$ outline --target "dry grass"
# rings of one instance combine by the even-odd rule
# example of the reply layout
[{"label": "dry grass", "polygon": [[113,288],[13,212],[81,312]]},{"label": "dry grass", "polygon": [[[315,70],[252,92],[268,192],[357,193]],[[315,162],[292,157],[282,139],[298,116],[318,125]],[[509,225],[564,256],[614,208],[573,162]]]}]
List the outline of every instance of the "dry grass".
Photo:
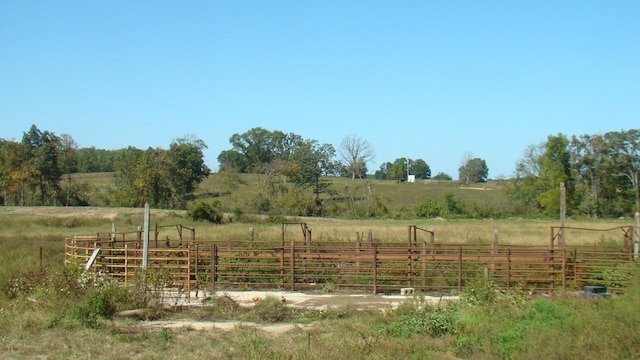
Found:
[{"label": "dry grass", "polygon": [[[287,220],[294,223],[305,223],[312,231],[312,239],[318,241],[347,241],[366,240],[370,230],[375,241],[386,242],[403,242],[408,240],[408,225],[435,232],[436,243],[489,243],[493,241],[496,233],[500,244],[522,245],[546,245],[550,243],[551,227],[559,226],[559,221],[547,219],[487,219],[483,220],[463,219],[365,220],[350,220],[319,218],[291,218]],[[143,209],[127,208],[67,207],[0,207],[0,228],[5,236],[11,237],[26,234],[37,234],[60,238],[76,235],[89,235],[98,232],[109,232],[113,222],[118,231],[132,231],[143,223]],[[184,211],[152,209],[152,224],[166,225],[179,224],[196,227],[196,238],[210,240],[251,240],[251,229],[253,229],[253,239],[257,241],[279,240],[282,235],[282,224],[268,223],[256,216],[255,222],[215,225],[204,222],[194,222],[186,217]],[[565,225],[569,227],[604,230],[615,229],[610,231],[588,231],[567,229],[565,235],[568,245],[593,245],[605,242],[621,242],[623,233],[618,227],[634,225],[630,219],[577,219],[566,221]],[[302,238],[300,225],[290,224],[285,227],[285,240]],[[428,233],[419,231],[417,241],[429,241]],[[172,236],[170,227],[167,234]]]},{"label": "dry grass", "polygon": [[[131,319],[100,320],[100,327],[87,328],[73,316],[73,309],[87,300],[55,293],[55,287],[46,286],[15,298],[0,292],[0,352],[2,359],[74,359],[78,358],[107,359],[190,359],[213,358],[244,359],[305,359],[348,358],[375,359],[410,358],[455,359],[456,355],[468,358],[576,358],[636,358],[637,331],[631,331],[638,316],[638,286],[629,299],[621,297],[611,301],[578,303],[581,313],[558,320],[555,306],[548,305],[515,318],[512,310],[482,308],[476,313],[466,312],[456,319],[473,323],[473,319],[487,319],[474,327],[460,328],[461,333],[435,337],[420,334],[403,337],[386,336],[375,331],[394,320],[393,314],[385,316],[377,312],[354,312],[344,317],[326,318],[284,333],[268,333],[254,327],[240,325],[230,330],[158,329],[146,328]],[[18,275],[39,274],[28,270],[38,268],[38,247],[44,247],[45,268],[51,275],[62,268],[63,237],[110,231],[112,221],[119,231],[133,230],[142,223],[142,209],[84,208],[0,208],[0,282],[6,286],[6,280]],[[330,219],[301,218],[292,220],[306,223],[313,230],[313,239],[320,241],[352,241],[365,237],[370,229],[376,241],[407,241],[407,226],[412,225],[435,232],[437,242],[491,242],[497,229],[500,243],[527,244],[548,244],[551,226],[558,226],[558,221],[523,219],[485,220],[377,220],[357,221]],[[218,225],[193,222],[184,217],[184,212],[152,210],[152,223],[195,226],[198,239],[250,239],[249,228],[254,227],[254,240],[273,240],[281,237],[281,225],[259,222]],[[567,242],[573,244],[587,244],[621,240],[621,230],[607,232],[588,232],[573,230],[567,233]],[[632,224],[630,220],[569,220],[568,226],[603,229]],[[299,225],[288,225],[285,232],[288,239],[302,236]],[[513,341],[521,351],[507,353]],[[426,234],[420,233],[419,240],[428,240]],[[175,316],[190,316],[186,311]]]}]

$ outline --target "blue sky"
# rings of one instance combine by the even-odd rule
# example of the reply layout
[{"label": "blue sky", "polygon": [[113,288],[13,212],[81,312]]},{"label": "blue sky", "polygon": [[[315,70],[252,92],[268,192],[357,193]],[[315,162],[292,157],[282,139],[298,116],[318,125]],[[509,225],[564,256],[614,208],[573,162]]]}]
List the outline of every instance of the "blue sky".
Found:
[{"label": "blue sky", "polygon": [[128,146],[166,148],[176,138],[194,134],[208,145],[205,155],[208,165],[216,171],[218,153],[230,149],[229,137],[256,127],[292,133],[338,147],[342,139],[352,134],[370,142],[377,155],[368,166],[372,174],[382,163],[402,157],[425,160],[434,174],[444,172],[454,177],[466,152],[486,160],[491,178],[511,175],[526,146],[543,143],[550,134],[581,135],[638,128],[640,123],[640,1],[140,1],[56,1],[0,0],[0,138],[19,140],[32,124],[57,134],[69,133],[81,147],[116,149]]}]

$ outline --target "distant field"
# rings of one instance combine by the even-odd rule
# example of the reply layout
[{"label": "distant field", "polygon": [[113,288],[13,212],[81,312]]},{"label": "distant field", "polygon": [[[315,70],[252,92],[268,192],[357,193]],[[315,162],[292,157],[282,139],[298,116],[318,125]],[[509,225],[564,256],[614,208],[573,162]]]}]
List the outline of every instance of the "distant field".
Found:
[{"label": "distant field", "polygon": [[[550,243],[550,227],[559,225],[558,221],[551,219],[526,219],[520,218],[475,220],[467,219],[361,220],[291,217],[287,221],[305,223],[312,231],[313,241],[354,241],[366,238],[370,230],[375,241],[408,241],[408,225],[435,232],[435,241],[445,243],[490,243],[497,234],[500,244],[544,245]],[[115,224],[118,231],[132,231],[143,224],[143,209],[132,208],[64,207],[0,207],[0,230],[4,239],[25,237],[42,238],[58,241],[74,235],[87,235],[111,231],[111,224]],[[236,222],[224,225],[215,225],[204,222],[195,222],[186,217],[185,211],[151,209],[151,225],[180,225],[196,227],[196,239],[219,240],[251,240],[250,228],[256,240],[273,240],[282,237],[282,225],[267,222],[261,217],[253,217],[254,221],[247,223]],[[582,230],[566,230],[567,243],[573,245],[595,245],[622,241],[622,232],[618,227],[634,225],[631,219],[611,219],[603,220],[578,219],[567,221],[566,225],[571,227],[602,230],[597,232]],[[302,237],[300,225],[290,224],[285,227],[285,237],[289,239]],[[419,231],[417,241],[429,241],[428,233]],[[175,229],[167,228],[161,236],[175,236]]]},{"label": "distant field", "polygon": [[[419,203],[428,199],[443,201],[446,193],[452,193],[457,202],[470,202],[487,205],[496,205],[504,203],[507,199],[503,189],[503,181],[490,181],[484,184],[474,184],[467,186],[460,186],[457,181],[440,181],[409,183],[399,183],[393,180],[371,180],[371,187],[372,191],[392,213],[404,210],[412,210]],[[201,183],[196,193],[197,198],[216,198],[229,208],[245,208],[244,204],[248,204],[253,199],[264,176],[256,174],[239,174],[242,184],[233,193],[229,194],[222,174],[213,173]],[[79,182],[90,184],[93,188],[98,190],[106,188],[114,184],[114,173],[90,173],[86,174],[73,174],[73,180]],[[363,181],[347,178],[332,177],[324,179],[332,182],[332,188],[342,194],[349,188],[362,187]]]}]

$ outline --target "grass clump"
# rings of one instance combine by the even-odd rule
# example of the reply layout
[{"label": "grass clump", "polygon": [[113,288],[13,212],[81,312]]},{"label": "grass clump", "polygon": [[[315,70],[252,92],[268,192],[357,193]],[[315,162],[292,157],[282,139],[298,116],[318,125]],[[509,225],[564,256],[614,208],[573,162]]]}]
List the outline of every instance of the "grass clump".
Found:
[{"label": "grass clump", "polygon": [[293,313],[285,304],[282,300],[272,295],[268,295],[263,298],[259,299],[251,309],[243,316],[243,320],[255,322],[272,323],[281,322],[292,318]]}]

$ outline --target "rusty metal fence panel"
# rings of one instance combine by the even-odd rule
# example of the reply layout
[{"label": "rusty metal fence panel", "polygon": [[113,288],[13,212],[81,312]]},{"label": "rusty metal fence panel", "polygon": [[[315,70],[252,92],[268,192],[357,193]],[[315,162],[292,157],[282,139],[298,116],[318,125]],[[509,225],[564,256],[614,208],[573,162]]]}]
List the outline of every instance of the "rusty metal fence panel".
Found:
[{"label": "rusty metal fence panel", "polygon": [[[252,241],[236,240],[214,241],[190,241],[161,244],[166,246],[149,249],[149,268],[153,271],[165,272],[166,285],[189,295],[191,289],[218,288],[276,288],[292,290],[315,289],[326,287],[349,288],[377,292],[411,287],[418,290],[447,292],[453,290],[463,290],[468,281],[483,276],[493,280],[504,289],[519,287],[541,291],[552,291],[558,289],[579,289],[588,285],[605,285],[616,291],[623,289],[628,280],[633,258],[628,249],[621,247],[575,247],[436,244],[424,242],[316,242],[306,239],[302,241]],[[123,234],[110,234],[91,237],[74,237],[65,240],[65,263],[86,263],[94,249],[100,248],[101,252],[93,266],[95,270],[104,271],[114,278],[124,282],[136,281],[141,278],[142,253],[138,232]]]}]

